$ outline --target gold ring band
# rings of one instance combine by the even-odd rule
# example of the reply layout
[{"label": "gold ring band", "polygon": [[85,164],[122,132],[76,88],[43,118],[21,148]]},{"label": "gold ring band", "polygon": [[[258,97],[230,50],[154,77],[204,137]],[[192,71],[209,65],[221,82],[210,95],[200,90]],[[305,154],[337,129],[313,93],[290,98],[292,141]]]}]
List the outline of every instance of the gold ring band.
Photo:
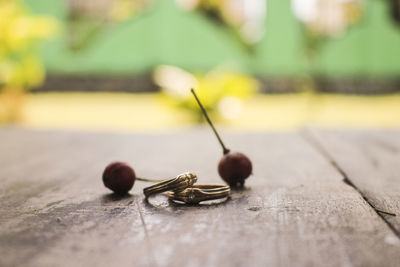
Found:
[{"label": "gold ring band", "polygon": [[171,191],[178,192],[183,190],[197,182],[197,178],[196,174],[187,172],[182,174],[181,174],[174,178],[169,180],[163,181],[161,182],[145,188],[144,187],[143,192],[147,198],[152,195],[162,193],[167,191]]},{"label": "gold ring band", "polygon": [[225,185],[195,185],[190,187],[189,187],[182,191],[176,192],[172,191],[168,192],[168,197],[173,200],[183,202],[187,204],[198,204],[199,202],[224,198],[229,196],[231,191],[229,186]]}]

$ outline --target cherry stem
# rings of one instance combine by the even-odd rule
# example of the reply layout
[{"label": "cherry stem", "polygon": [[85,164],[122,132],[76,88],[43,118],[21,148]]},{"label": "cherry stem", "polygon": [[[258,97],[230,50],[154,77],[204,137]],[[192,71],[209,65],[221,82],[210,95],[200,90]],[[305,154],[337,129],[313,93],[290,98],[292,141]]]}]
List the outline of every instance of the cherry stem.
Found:
[{"label": "cherry stem", "polygon": [[208,123],[211,127],[217,138],[223,150],[223,153],[224,155],[230,152],[231,151],[227,148],[225,146],[223,142],[215,128],[207,113],[205,109],[201,103],[195,92],[193,88],[192,87],[191,92],[194,96],[202,112]]},{"label": "cherry stem", "polygon": [[136,180],[147,182],[152,182],[156,183],[165,181],[165,179],[150,179],[138,177],[136,177]]}]

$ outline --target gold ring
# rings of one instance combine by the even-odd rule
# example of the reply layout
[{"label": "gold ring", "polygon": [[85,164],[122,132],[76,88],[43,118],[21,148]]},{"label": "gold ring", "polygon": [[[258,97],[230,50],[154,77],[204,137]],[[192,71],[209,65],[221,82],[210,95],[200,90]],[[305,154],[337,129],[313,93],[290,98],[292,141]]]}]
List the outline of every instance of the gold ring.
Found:
[{"label": "gold ring", "polygon": [[150,195],[162,193],[167,191],[171,191],[178,192],[183,190],[197,182],[197,178],[196,174],[187,172],[182,174],[181,174],[172,179],[166,180],[148,187],[144,188],[143,191],[147,199]]},{"label": "gold ring", "polygon": [[183,202],[187,204],[197,204],[203,201],[219,199],[227,197],[230,195],[230,187],[226,185],[194,185],[182,191],[178,192],[174,192],[172,191],[168,192],[168,197],[173,200]]}]

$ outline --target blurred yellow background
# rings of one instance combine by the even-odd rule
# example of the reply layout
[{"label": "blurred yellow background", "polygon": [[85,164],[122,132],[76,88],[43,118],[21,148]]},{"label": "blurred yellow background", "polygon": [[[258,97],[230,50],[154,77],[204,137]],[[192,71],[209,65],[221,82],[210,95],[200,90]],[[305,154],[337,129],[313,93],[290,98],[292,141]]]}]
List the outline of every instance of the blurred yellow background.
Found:
[{"label": "blurred yellow background", "polygon": [[11,124],[40,129],[74,129],[120,131],[172,131],[197,126],[205,121],[189,89],[195,88],[209,114],[219,126],[231,130],[254,131],[291,130],[309,126],[342,128],[361,127],[400,128],[400,0],[381,1],[365,0],[284,0],[280,1],[246,0],[164,0],[0,0],[0,124],[4,126]]},{"label": "blurred yellow background", "polygon": [[[189,111],[176,109],[166,104],[160,95],[156,94],[96,93],[45,93],[41,94],[31,94],[25,99],[24,114],[21,122],[23,126],[45,129],[66,129],[107,130],[128,132],[135,131],[143,132],[154,131],[174,131],[195,126],[197,122]],[[242,112],[239,117],[232,120],[218,118],[219,126],[231,130],[259,131],[268,130],[278,131],[285,130],[294,130],[306,126],[315,126],[335,128],[352,127],[374,127],[393,128],[400,127],[400,94],[385,96],[345,96],[341,95],[300,93],[302,94],[268,95],[256,95],[245,101]]]}]

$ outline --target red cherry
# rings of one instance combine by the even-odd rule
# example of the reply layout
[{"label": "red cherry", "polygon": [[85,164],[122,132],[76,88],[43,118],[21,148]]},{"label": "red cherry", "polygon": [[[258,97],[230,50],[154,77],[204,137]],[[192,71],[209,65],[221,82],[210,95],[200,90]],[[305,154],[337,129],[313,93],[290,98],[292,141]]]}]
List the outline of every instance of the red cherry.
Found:
[{"label": "red cherry", "polygon": [[234,187],[238,185],[243,186],[246,178],[250,176],[252,172],[252,164],[249,158],[243,154],[239,152],[235,152],[231,153],[229,152],[222,157],[218,165],[218,170],[219,174],[223,180],[229,184],[229,185]]},{"label": "red cherry", "polygon": [[122,162],[111,162],[105,169],[102,176],[103,182],[106,187],[110,189],[115,193],[121,195],[125,194],[133,187],[136,177],[134,170],[126,163]]}]

